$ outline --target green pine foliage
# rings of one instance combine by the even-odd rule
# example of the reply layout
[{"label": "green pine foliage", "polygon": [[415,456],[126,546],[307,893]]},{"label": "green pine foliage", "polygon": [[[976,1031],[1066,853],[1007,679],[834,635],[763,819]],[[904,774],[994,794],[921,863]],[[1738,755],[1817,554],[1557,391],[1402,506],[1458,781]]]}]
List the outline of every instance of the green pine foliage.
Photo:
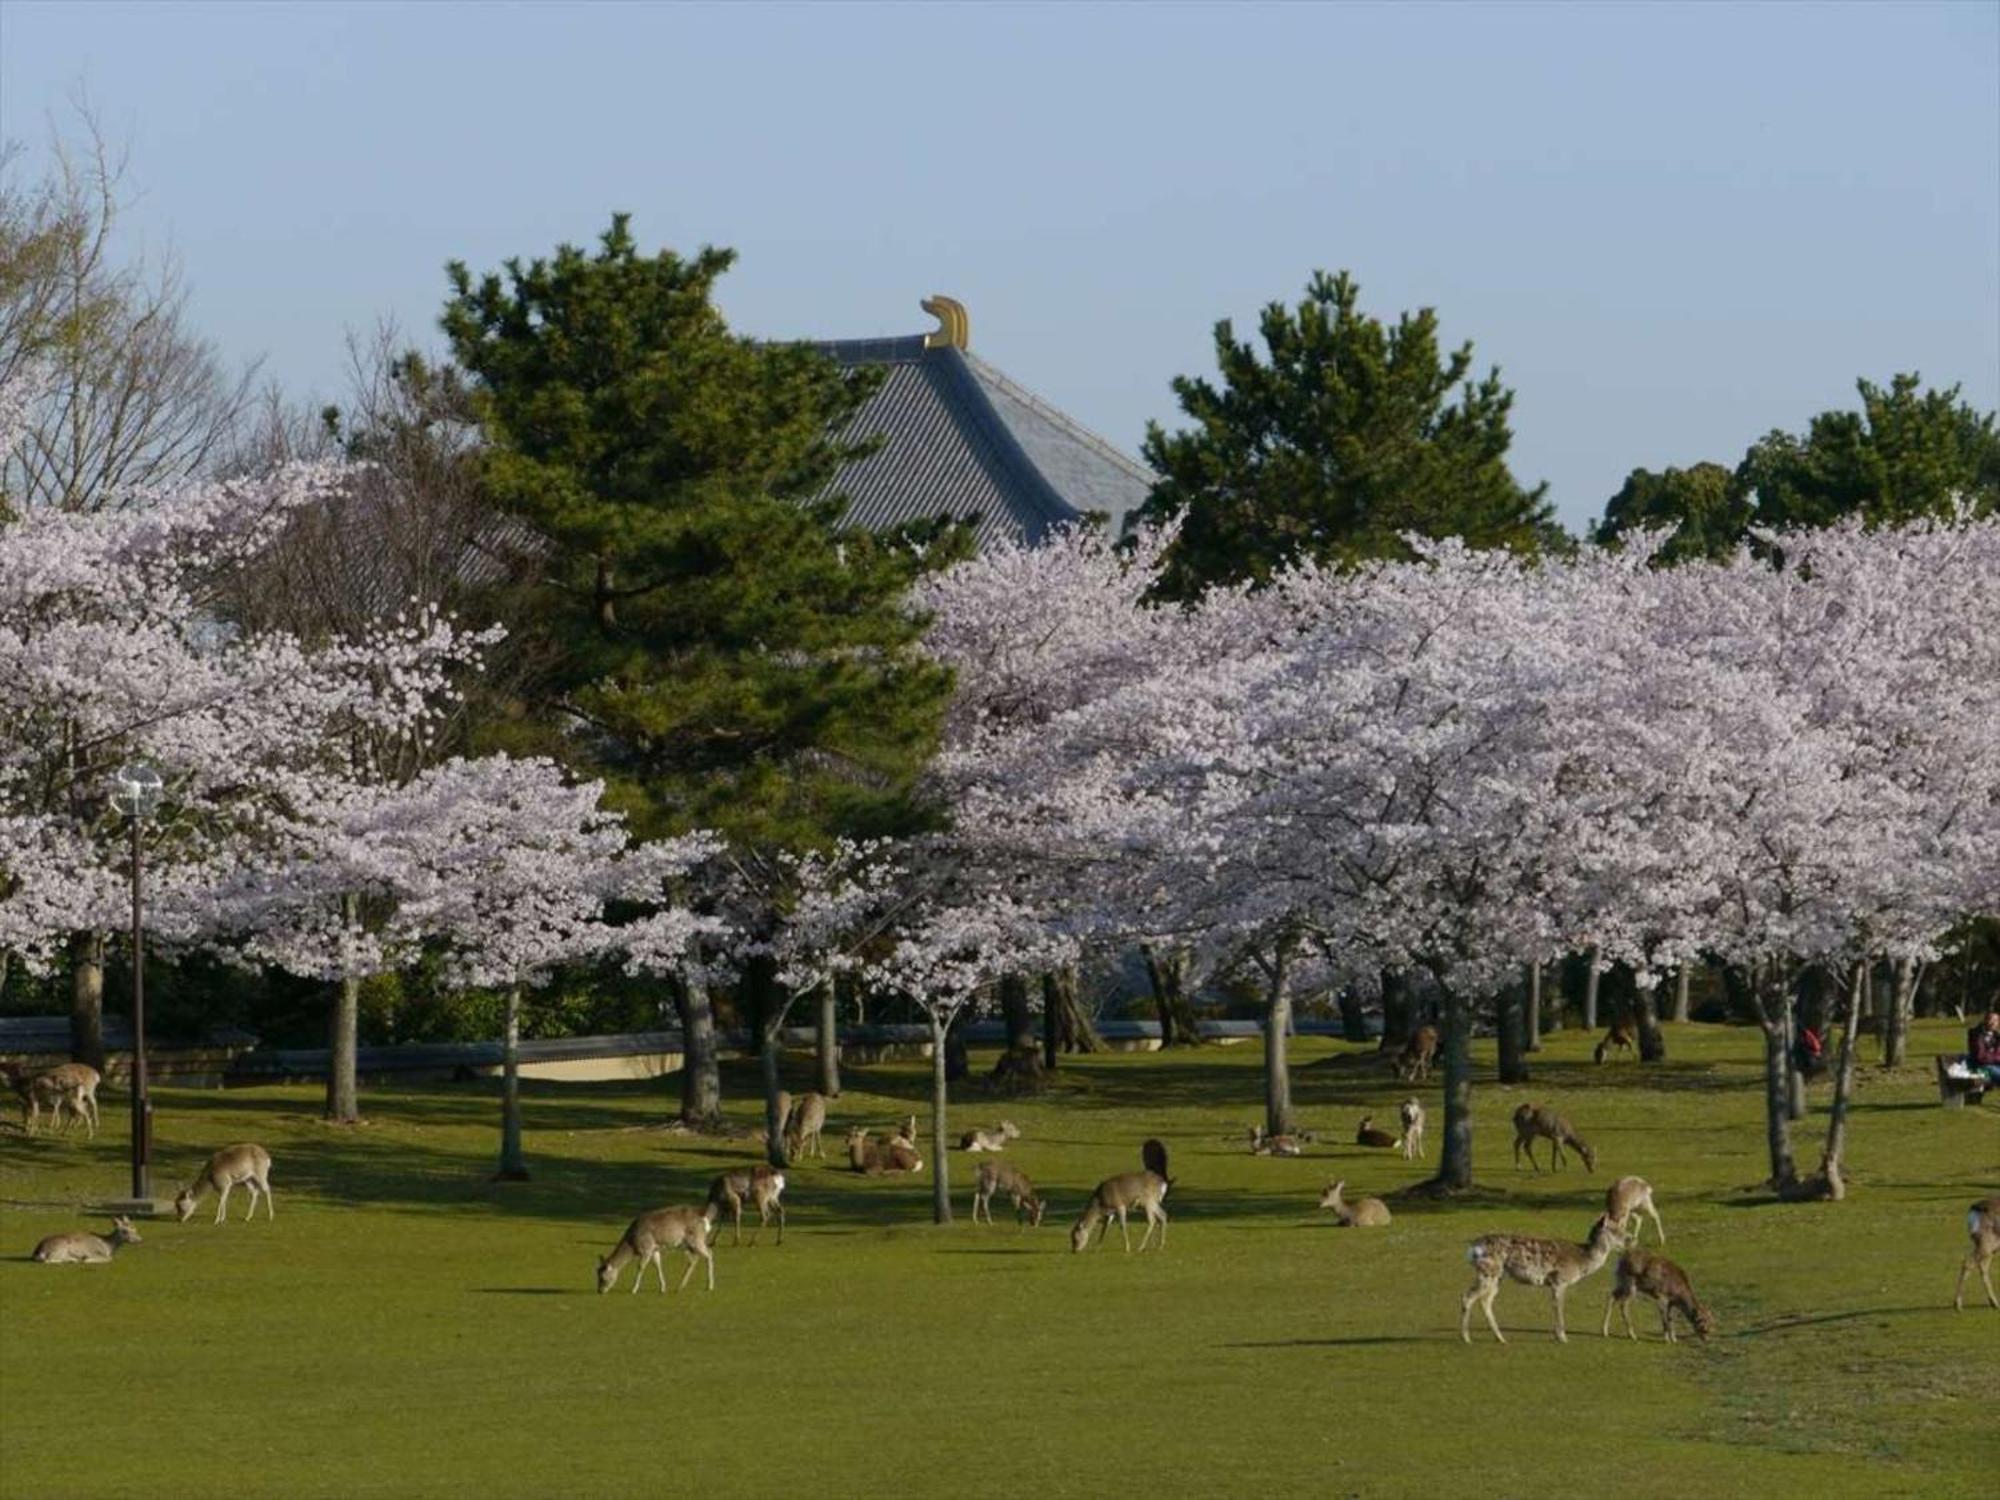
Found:
[{"label": "green pine foliage", "polygon": [[1603,545],[1613,544],[1627,532],[1638,529],[1676,529],[1658,555],[1658,562],[1670,564],[1692,559],[1718,559],[1729,556],[1741,542],[1751,521],[1751,508],[1728,467],[1704,461],[1683,469],[1670,467],[1659,473],[1636,467],[1606,506],[1605,514],[1593,530],[1592,540]]}]

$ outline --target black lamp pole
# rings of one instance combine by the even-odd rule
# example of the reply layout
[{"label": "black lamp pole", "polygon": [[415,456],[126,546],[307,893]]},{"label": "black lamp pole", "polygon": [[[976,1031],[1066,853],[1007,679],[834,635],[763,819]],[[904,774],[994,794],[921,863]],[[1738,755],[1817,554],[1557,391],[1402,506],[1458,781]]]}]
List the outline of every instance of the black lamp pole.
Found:
[{"label": "black lamp pole", "polygon": [[144,955],[143,948],[142,817],[135,811],[131,817],[131,883],[132,929],[131,948],[134,1049],[131,1079],[132,1109],[131,1165],[133,1198],[150,1199],[151,1106],[148,1089],[143,977]]}]

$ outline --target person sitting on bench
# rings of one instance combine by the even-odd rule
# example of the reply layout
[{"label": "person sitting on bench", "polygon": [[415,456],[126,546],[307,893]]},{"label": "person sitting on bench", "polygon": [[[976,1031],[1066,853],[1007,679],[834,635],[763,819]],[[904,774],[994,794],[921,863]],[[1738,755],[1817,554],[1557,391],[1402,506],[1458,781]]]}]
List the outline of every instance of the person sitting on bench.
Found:
[{"label": "person sitting on bench", "polygon": [[1824,1044],[1819,1034],[1811,1026],[1802,1026],[1799,1032],[1794,1047],[1793,1060],[1796,1071],[1806,1079],[1813,1079],[1825,1071]]},{"label": "person sitting on bench", "polygon": [[1989,1084],[2000,1088],[2000,1011],[1988,1011],[1979,1026],[1968,1033],[1967,1064],[1975,1071],[1983,1074]]}]

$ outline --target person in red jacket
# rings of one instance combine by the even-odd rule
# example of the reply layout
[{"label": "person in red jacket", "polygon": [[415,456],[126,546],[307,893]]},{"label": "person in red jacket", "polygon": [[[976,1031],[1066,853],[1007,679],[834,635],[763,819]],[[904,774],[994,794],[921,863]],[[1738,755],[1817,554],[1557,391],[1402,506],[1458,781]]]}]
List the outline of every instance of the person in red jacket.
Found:
[{"label": "person in red jacket", "polygon": [[1980,1026],[1969,1034],[1967,1061],[1973,1069],[1984,1073],[1990,1083],[2000,1086],[2000,1011],[1989,1011],[1984,1017]]}]

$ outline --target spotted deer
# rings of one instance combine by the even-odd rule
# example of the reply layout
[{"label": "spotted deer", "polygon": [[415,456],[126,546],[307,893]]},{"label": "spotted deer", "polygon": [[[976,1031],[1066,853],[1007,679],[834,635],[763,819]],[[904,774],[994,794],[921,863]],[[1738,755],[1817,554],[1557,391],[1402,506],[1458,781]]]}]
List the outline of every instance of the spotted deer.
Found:
[{"label": "spotted deer", "polygon": [[710,1222],[706,1209],[681,1207],[656,1210],[634,1219],[612,1252],[598,1261],[596,1276],[599,1293],[613,1289],[625,1264],[636,1259],[638,1266],[632,1289],[635,1294],[640,1290],[648,1263],[657,1271],[662,1294],[668,1289],[662,1259],[664,1250],[680,1248],[687,1259],[686,1269],[677,1289],[684,1289],[698,1261],[706,1262],[707,1286],[712,1293],[715,1286],[714,1260],[709,1242]]},{"label": "spotted deer", "polygon": [[1391,1215],[1386,1205],[1379,1198],[1363,1197],[1350,1204],[1343,1200],[1344,1179],[1330,1184],[1320,1197],[1319,1208],[1333,1211],[1340,1227],[1382,1227],[1391,1223]]},{"label": "spotted deer", "polygon": [[1427,1079],[1432,1069],[1440,1039],[1438,1028],[1425,1024],[1413,1031],[1396,1062],[1396,1070],[1399,1076],[1410,1082],[1419,1082]]},{"label": "spotted deer", "polygon": [[1518,1168],[1524,1149],[1530,1165],[1538,1174],[1541,1170],[1533,1149],[1536,1140],[1546,1138],[1551,1142],[1551,1170],[1561,1169],[1565,1161],[1564,1147],[1575,1150],[1583,1161],[1587,1172],[1594,1171],[1595,1151],[1576,1134],[1568,1121],[1548,1107],[1523,1103],[1514,1113],[1513,1119],[1515,1130],[1514,1159]]},{"label": "spotted deer", "polygon": [[1014,1205],[1018,1224],[1022,1227],[1040,1227],[1046,1204],[1035,1192],[1031,1181],[1025,1173],[1008,1163],[989,1161],[980,1163],[976,1176],[972,1208],[973,1223],[979,1223],[983,1211],[985,1222],[992,1224],[991,1199],[997,1193],[1008,1193]]},{"label": "spotted deer", "polygon": [[1419,1159],[1424,1156],[1424,1136],[1427,1118],[1424,1108],[1418,1099],[1412,1097],[1403,1101],[1399,1108],[1402,1131],[1399,1143],[1403,1156],[1406,1160]]},{"label": "spotted deer", "polygon": [[1621,1312],[1628,1337],[1636,1340],[1629,1307],[1635,1295],[1645,1296],[1659,1307],[1664,1341],[1677,1342],[1673,1326],[1673,1313],[1680,1312],[1703,1343],[1708,1341],[1715,1328],[1715,1320],[1707,1308],[1697,1299],[1685,1274],[1678,1265],[1663,1256],[1634,1248],[1623,1253],[1618,1264],[1614,1289],[1607,1301],[1601,1333],[1608,1338],[1614,1306]]},{"label": "spotted deer", "polygon": [[99,1264],[111,1261],[120,1246],[141,1243],[141,1237],[127,1217],[117,1217],[107,1236],[77,1231],[53,1234],[43,1239],[31,1254],[31,1261],[52,1264],[60,1263]]},{"label": "spotted deer", "polygon": [[1371,1115],[1361,1117],[1356,1131],[1355,1144],[1363,1146],[1381,1148],[1396,1148],[1399,1144],[1398,1138],[1373,1127]]},{"label": "spotted deer", "polygon": [[824,1158],[821,1136],[827,1117],[827,1099],[819,1092],[805,1092],[792,1105],[784,1131],[788,1153],[791,1157],[802,1158],[807,1155]]},{"label": "spotted deer", "polygon": [[1478,1302],[1498,1343],[1506,1343],[1493,1312],[1493,1303],[1503,1276],[1525,1285],[1549,1287],[1553,1298],[1556,1338],[1567,1343],[1564,1303],[1569,1287],[1598,1270],[1624,1244],[1620,1231],[1608,1216],[1601,1216],[1594,1222],[1586,1242],[1580,1245],[1547,1238],[1509,1234],[1490,1234],[1474,1240],[1466,1253],[1475,1273],[1475,1282],[1461,1300],[1461,1337],[1471,1344],[1470,1319],[1472,1307]]},{"label": "spotted deer", "polygon": [[898,1135],[879,1143],[871,1139],[865,1127],[855,1126],[851,1130],[847,1139],[852,1170],[870,1175],[920,1171],[923,1165],[921,1156],[910,1142]]},{"label": "spotted deer", "polygon": [[219,1191],[220,1197],[214,1222],[219,1224],[224,1221],[228,1196],[235,1185],[241,1183],[249,1189],[250,1203],[245,1220],[253,1218],[261,1194],[269,1218],[275,1218],[274,1200],[269,1182],[272,1159],[266,1148],[250,1143],[238,1143],[224,1148],[213,1155],[196,1178],[176,1196],[175,1205],[179,1221],[184,1222],[191,1216],[201,1197],[212,1188]]},{"label": "spotted deer", "polygon": [[1602,1065],[1612,1051],[1632,1052],[1634,1048],[1634,1037],[1632,1025],[1627,1021],[1619,1021],[1612,1025],[1604,1038],[1599,1041],[1594,1049],[1594,1061]]},{"label": "spotted deer", "polygon": [[1623,1176],[1613,1183],[1607,1191],[1605,1212],[1636,1245],[1642,1236],[1643,1223],[1640,1219],[1641,1213],[1651,1215],[1661,1244],[1665,1241],[1664,1227],[1653,1199],[1653,1189],[1645,1179],[1635,1176]]},{"label": "spotted deer", "polygon": [[786,1186],[785,1174],[763,1163],[722,1173],[714,1179],[709,1192],[706,1210],[713,1226],[726,1211],[733,1219],[734,1243],[740,1244],[743,1210],[746,1202],[753,1203],[759,1214],[758,1230],[768,1225],[774,1209],[778,1220],[777,1242],[781,1246],[786,1222],[782,1195]]},{"label": "spotted deer", "polygon": [[975,1130],[964,1133],[959,1142],[960,1149],[969,1152],[999,1152],[1004,1150],[1010,1141],[1020,1138],[1021,1132],[1011,1120],[1003,1120],[995,1130]]},{"label": "spotted deer", "polygon": [[1991,1273],[1992,1262],[2000,1250],[2000,1196],[1976,1202],[1970,1207],[1966,1222],[1972,1249],[1961,1264],[1955,1294],[1954,1305],[1957,1310],[1963,1311],[1965,1282],[1968,1274],[1976,1265],[1989,1302],[1994,1308],[2000,1308],[2000,1296],[1996,1296]]}]

